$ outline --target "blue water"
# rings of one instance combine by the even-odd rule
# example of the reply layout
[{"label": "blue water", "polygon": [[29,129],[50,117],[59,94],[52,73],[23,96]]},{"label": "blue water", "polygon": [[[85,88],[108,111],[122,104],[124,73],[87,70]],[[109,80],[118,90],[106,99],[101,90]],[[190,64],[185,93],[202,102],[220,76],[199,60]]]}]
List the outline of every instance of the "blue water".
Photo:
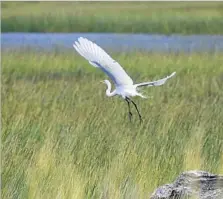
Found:
[{"label": "blue water", "polygon": [[103,48],[108,50],[119,51],[117,52],[126,51],[134,51],[138,50],[142,51],[159,52],[210,52],[223,51],[223,35],[191,35],[187,36],[179,35],[170,35],[138,34],[126,34],[104,33],[1,33],[1,44],[2,50],[9,49],[14,49],[31,48],[43,50],[52,50],[56,48],[58,50],[73,50],[72,45],[77,38],[81,36],[89,39],[95,42]]}]

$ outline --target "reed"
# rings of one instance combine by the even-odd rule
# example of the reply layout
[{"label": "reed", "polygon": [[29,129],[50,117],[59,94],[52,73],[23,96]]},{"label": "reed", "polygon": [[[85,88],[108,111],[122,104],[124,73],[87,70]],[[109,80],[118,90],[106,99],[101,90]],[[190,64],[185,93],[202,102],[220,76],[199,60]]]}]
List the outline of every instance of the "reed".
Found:
[{"label": "reed", "polygon": [[170,182],[183,171],[193,169],[200,169],[215,173],[223,172],[222,152],[223,148],[222,120],[223,116],[223,94],[222,90],[223,60],[222,54],[177,54],[142,53],[120,54],[110,53],[122,65],[135,81],[154,80],[165,76],[174,70],[178,74],[161,87],[144,88],[146,95],[154,97],[147,100],[135,98],[143,117],[144,121],[140,126],[136,113],[134,113],[133,123],[129,123],[128,119],[127,106],[121,98],[106,98],[105,93],[105,86],[99,82],[106,78],[104,74],[88,64],[84,59],[75,54],[51,53],[46,54],[33,52],[2,52],[2,167],[2,198],[79,198],[148,198],[149,194],[158,186]]}]

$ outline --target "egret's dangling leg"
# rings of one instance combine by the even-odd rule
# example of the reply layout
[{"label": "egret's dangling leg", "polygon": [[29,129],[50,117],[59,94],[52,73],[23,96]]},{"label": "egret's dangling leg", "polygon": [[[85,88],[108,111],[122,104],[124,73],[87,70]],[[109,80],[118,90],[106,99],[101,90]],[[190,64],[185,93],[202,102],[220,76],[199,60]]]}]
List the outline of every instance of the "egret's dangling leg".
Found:
[{"label": "egret's dangling leg", "polygon": [[130,107],[130,102],[128,98],[124,99],[126,100],[128,104],[129,114],[129,119],[131,123],[131,121],[132,113]]},{"label": "egret's dangling leg", "polygon": [[135,102],[129,98],[126,98],[130,100],[130,102],[132,102],[136,109],[140,120],[140,124],[142,121],[142,117],[139,111]]}]

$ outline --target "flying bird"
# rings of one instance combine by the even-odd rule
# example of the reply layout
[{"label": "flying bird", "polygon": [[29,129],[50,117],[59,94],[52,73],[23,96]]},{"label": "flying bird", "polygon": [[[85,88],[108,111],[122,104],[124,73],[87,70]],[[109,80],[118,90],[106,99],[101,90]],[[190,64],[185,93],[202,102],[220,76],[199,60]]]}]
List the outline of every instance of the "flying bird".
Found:
[{"label": "flying bird", "polygon": [[132,114],[130,106],[131,102],[133,104],[139,116],[140,122],[142,122],[142,117],[140,113],[136,104],[130,97],[139,96],[143,98],[147,98],[143,94],[138,92],[138,87],[149,86],[159,86],[164,84],[165,82],[176,74],[176,72],[174,72],[170,75],[162,79],[156,81],[139,83],[137,84],[133,84],[133,81],[117,61],[116,61],[109,55],[100,47],[98,45],[87,39],[82,37],[79,37],[77,42],[76,40],[73,46],[78,53],[86,59],[89,63],[95,67],[100,69],[109,76],[115,85],[115,89],[111,92],[111,84],[109,80],[101,81],[107,85],[106,96],[110,97],[118,95],[120,96],[127,102],[128,106],[129,119],[131,120]]}]

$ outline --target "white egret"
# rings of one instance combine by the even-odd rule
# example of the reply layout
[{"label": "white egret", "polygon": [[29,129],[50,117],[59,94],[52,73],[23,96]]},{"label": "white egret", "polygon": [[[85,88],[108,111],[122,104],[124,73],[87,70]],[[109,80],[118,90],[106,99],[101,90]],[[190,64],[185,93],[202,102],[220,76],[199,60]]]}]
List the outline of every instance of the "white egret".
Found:
[{"label": "white egret", "polygon": [[135,107],[139,116],[140,122],[143,120],[136,104],[130,97],[139,96],[143,98],[148,98],[138,92],[138,87],[147,86],[158,86],[162,85],[170,78],[174,76],[177,72],[174,72],[170,75],[162,79],[156,81],[139,83],[137,84],[133,84],[133,81],[124,70],[120,65],[120,64],[113,59],[100,47],[96,44],[86,38],[80,37],[73,45],[77,52],[86,59],[89,63],[95,67],[100,69],[108,75],[115,84],[115,88],[111,93],[111,83],[107,80],[102,81],[107,85],[106,96],[111,97],[116,95],[120,95],[128,104],[130,122],[132,115],[130,108],[130,103],[132,103]]}]

